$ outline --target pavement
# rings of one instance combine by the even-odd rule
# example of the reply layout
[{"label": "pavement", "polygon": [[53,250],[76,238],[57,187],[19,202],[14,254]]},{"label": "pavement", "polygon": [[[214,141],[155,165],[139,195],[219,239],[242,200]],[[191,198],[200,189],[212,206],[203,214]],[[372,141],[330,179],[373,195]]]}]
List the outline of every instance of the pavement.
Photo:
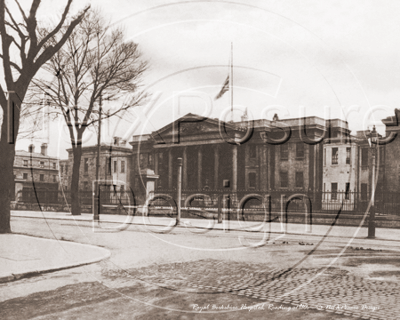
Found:
[{"label": "pavement", "polygon": [[40,238],[16,234],[0,234],[0,283],[17,280],[22,278],[39,274],[80,266],[98,262],[111,256],[111,252],[103,248],[66,241]]},{"label": "pavement", "polygon": [[[368,235],[368,227],[316,225],[305,225],[303,224],[272,222],[273,223],[252,221],[225,220],[221,223],[210,219],[198,219],[182,218],[180,224],[176,226],[176,219],[165,216],[143,216],[139,210],[135,216],[130,215],[100,214],[98,224],[93,222],[93,215],[85,213],[78,216],[73,216],[69,213],[61,212],[13,211],[11,217],[17,217],[64,220],[89,222],[93,223],[93,227],[99,229],[104,228],[113,229],[129,228],[129,225],[140,225],[149,230],[158,232],[162,231],[167,232],[171,231],[175,228],[192,228],[227,231],[268,232],[281,234],[285,232],[292,234],[311,235],[320,236],[337,237],[353,239],[366,239]],[[392,228],[376,228],[375,236],[375,240],[400,241],[400,229]]]},{"label": "pavement", "polygon": [[[101,214],[99,223],[94,223],[92,214],[83,214],[79,216],[73,216],[69,213],[61,212],[12,211],[12,217],[21,217],[31,219],[53,219],[92,223],[94,227],[100,229],[104,228],[108,230],[113,229],[127,228],[131,225],[140,225],[152,232],[168,232],[176,228],[191,228],[220,230],[223,232],[229,230],[236,231],[281,233],[336,237],[354,239],[363,239],[367,237],[368,229],[363,227],[354,227],[317,225],[307,226],[300,224],[263,223],[258,222],[228,221],[221,223],[215,221],[203,219],[182,219],[177,227],[175,218],[163,217],[148,217],[138,214],[134,216]],[[0,283],[16,280],[24,277],[98,262],[111,256],[110,251],[99,247],[56,239],[47,239],[15,234],[2,234],[0,238]],[[377,228],[375,240],[396,241],[400,240],[400,229]]]}]

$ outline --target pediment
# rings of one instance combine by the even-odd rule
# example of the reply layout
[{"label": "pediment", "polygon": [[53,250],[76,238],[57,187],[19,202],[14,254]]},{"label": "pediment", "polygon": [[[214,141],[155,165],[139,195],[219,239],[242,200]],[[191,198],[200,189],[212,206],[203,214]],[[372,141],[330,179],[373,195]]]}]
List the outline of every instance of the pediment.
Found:
[{"label": "pediment", "polygon": [[198,135],[200,140],[202,136],[207,136],[211,134],[219,134],[219,119],[206,118],[196,115],[192,114],[188,114],[167,125],[159,130],[152,133],[152,137],[157,141],[162,140],[166,143],[170,142],[175,135],[176,138],[179,134],[179,139],[183,139],[186,137],[192,137]]}]

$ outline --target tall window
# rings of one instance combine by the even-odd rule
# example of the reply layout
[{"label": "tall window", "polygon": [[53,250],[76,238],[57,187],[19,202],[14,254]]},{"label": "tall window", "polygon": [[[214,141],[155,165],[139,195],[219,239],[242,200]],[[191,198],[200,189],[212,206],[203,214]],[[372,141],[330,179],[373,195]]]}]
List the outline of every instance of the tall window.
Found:
[{"label": "tall window", "polygon": [[68,174],[68,170],[69,166],[67,163],[65,166],[65,173]]},{"label": "tall window", "polygon": [[366,201],[367,201],[368,197],[368,185],[364,183],[362,183],[361,186],[361,200]]},{"label": "tall window", "polygon": [[[145,156],[142,152],[139,156],[139,165],[142,167],[146,165],[145,160]],[[147,154],[146,155],[147,157]]]},{"label": "tall window", "polygon": [[57,176],[55,175],[53,175],[53,181],[54,183],[57,182]]},{"label": "tall window", "polygon": [[89,165],[89,160],[88,158],[84,158],[84,173],[88,173]]},{"label": "tall window", "polygon": [[345,192],[345,200],[349,200],[350,198],[350,183],[346,183]]},{"label": "tall window", "polygon": [[256,145],[249,145],[249,158],[252,159],[256,159],[257,154],[256,149]]},{"label": "tall window", "polygon": [[367,167],[368,165],[368,148],[362,148],[361,162],[361,166],[363,167]]},{"label": "tall window", "polygon": [[84,181],[84,190],[88,190],[88,181]]},{"label": "tall window", "polygon": [[27,167],[28,165],[28,160],[23,160],[23,166]]},{"label": "tall window", "polygon": [[53,169],[56,169],[57,165],[56,167],[56,163],[53,163]]},{"label": "tall window", "polygon": [[280,173],[280,177],[281,187],[284,188],[288,188],[288,172],[284,171],[281,171]]},{"label": "tall window", "polygon": [[248,175],[249,184],[249,188],[256,188],[256,173],[252,172],[251,171]]},{"label": "tall window", "polygon": [[117,171],[117,162],[115,159],[114,164],[114,173],[118,172]]},{"label": "tall window", "polygon": [[43,168],[44,168],[44,161],[40,161],[40,167]]},{"label": "tall window", "polygon": [[107,171],[109,175],[111,174],[112,162],[112,158],[110,157],[112,156],[108,157],[107,162]]},{"label": "tall window", "polygon": [[338,184],[336,183],[331,183],[331,199],[333,200],[337,200],[337,194]]},{"label": "tall window", "polygon": [[288,143],[284,143],[286,144],[281,144],[280,147],[280,159],[283,160],[288,160]]},{"label": "tall window", "polygon": [[40,181],[44,181],[44,174],[40,174]]},{"label": "tall window", "polygon": [[149,166],[153,166],[154,162],[153,159],[153,154],[149,153],[148,158],[148,162]]},{"label": "tall window", "polygon": [[296,172],[296,177],[295,175],[296,183],[296,187],[298,188],[302,188],[304,187],[304,183],[303,172]]},{"label": "tall window", "polygon": [[338,164],[338,156],[339,158],[338,148],[332,148],[332,164]]},{"label": "tall window", "polygon": [[121,173],[125,173],[125,161],[121,161]]},{"label": "tall window", "polygon": [[350,164],[351,162],[351,147],[347,147],[346,150],[346,164]]},{"label": "tall window", "polygon": [[297,142],[296,145],[296,158],[304,158],[304,143],[302,142]]},{"label": "tall window", "polygon": [[326,163],[326,148],[324,148],[323,160],[323,164],[325,167]]},{"label": "tall window", "polygon": [[23,179],[26,180],[28,179],[28,173],[23,173]]},{"label": "tall window", "polygon": [[64,165],[61,165],[60,168],[61,175],[63,173],[64,169]]},{"label": "tall window", "polygon": [[125,187],[126,186],[122,185],[121,184],[120,189],[121,194],[123,194],[125,191]]}]

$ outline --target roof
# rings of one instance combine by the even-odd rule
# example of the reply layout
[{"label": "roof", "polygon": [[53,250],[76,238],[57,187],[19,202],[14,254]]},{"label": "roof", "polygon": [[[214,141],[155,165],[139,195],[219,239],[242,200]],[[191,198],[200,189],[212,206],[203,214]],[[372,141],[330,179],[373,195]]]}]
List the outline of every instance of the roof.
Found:
[{"label": "roof", "polygon": [[27,151],[23,150],[16,150],[15,155],[18,156],[30,157],[37,158],[47,159],[58,160],[58,159],[59,158],[46,155],[42,155],[41,153],[37,153],[35,152],[31,153]]}]

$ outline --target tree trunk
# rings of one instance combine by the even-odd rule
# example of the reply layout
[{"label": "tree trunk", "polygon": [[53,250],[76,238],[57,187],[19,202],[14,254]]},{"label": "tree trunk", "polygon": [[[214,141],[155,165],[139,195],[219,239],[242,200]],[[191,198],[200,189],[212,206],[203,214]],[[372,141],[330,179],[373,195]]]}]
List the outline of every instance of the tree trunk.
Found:
[{"label": "tree trunk", "polygon": [[17,134],[19,129],[20,109],[15,107],[14,114],[14,144],[8,143],[8,116],[7,105],[2,105],[3,113],[3,117],[1,126],[0,145],[0,178],[1,176],[0,185],[0,233],[11,233],[10,216],[10,207],[11,201],[15,193],[14,176],[13,168],[15,153],[15,143],[17,139]]},{"label": "tree trunk", "polygon": [[79,183],[80,173],[79,175],[82,153],[82,146],[83,145],[79,144],[77,146],[73,146],[73,165],[72,172],[71,189],[70,187],[71,193],[71,214],[74,215],[80,215],[81,213],[81,209],[79,195]]},{"label": "tree trunk", "polygon": [[0,183],[0,233],[11,233],[10,218],[10,203],[12,195],[15,191],[14,183],[13,166],[15,151],[15,144],[9,144],[7,141],[7,120],[3,120],[1,133],[0,148],[0,174],[1,178]]}]

